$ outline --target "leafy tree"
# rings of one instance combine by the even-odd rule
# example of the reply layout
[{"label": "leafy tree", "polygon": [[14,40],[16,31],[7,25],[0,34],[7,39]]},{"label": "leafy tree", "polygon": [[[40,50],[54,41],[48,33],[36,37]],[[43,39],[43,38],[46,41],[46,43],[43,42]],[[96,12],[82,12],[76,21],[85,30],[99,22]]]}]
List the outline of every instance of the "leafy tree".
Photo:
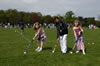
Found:
[{"label": "leafy tree", "polygon": [[0,23],[7,23],[7,18],[5,12],[6,11],[0,10]]},{"label": "leafy tree", "polygon": [[17,10],[15,8],[14,10],[10,9],[6,11],[6,15],[8,19],[9,22],[13,24],[17,24],[15,23],[19,22],[19,15]]},{"label": "leafy tree", "polygon": [[95,24],[96,26],[100,28],[100,21],[96,21]]},{"label": "leafy tree", "polygon": [[[54,21],[55,17],[56,16],[47,15],[43,16],[40,12],[30,12],[18,11],[15,9],[9,9],[7,10],[0,10],[0,23],[6,23],[10,22],[12,24],[23,23],[28,24],[28,23],[32,24],[36,22],[38,22],[42,24],[44,23],[51,24],[49,23],[54,23],[55,19]],[[86,18],[84,18],[81,16],[77,18],[74,13],[73,11],[69,11],[64,15],[66,16],[61,16],[60,14],[56,15],[61,19],[68,23],[68,24],[72,24],[73,23],[75,19],[79,19],[82,25],[84,26],[88,26],[90,24],[97,24],[95,25],[99,26],[99,22],[94,20],[96,19],[92,17]],[[100,16],[98,16],[99,21],[100,20]]]},{"label": "leafy tree", "polygon": [[70,24],[74,23],[72,22],[77,18],[73,15],[75,14],[71,11],[68,11],[65,15],[66,22]]},{"label": "leafy tree", "polygon": [[41,19],[40,15],[39,15],[36,13],[32,13],[32,23],[39,22],[39,24]]},{"label": "leafy tree", "polygon": [[24,17],[22,14],[23,18],[22,19],[25,24],[30,23],[32,23],[32,19],[31,21],[32,17],[30,13],[24,13]]},{"label": "leafy tree", "polygon": [[47,15],[43,17],[43,22],[48,24],[53,23],[54,23],[54,18],[52,16],[48,15]]},{"label": "leafy tree", "polygon": [[81,16],[79,16],[78,19],[82,25],[82,26],[86,26],[87,25],[83,17]]},{"label": "leafy tree", "polygon": [[63,16],[59,16],[60,19],[65,21],[65,18]]},{"label": "leafy tree", "polygon": [[95,18],[91,17],[90,17],[88,18],[87,19],[87,25],[94,24],[95,24]]}]

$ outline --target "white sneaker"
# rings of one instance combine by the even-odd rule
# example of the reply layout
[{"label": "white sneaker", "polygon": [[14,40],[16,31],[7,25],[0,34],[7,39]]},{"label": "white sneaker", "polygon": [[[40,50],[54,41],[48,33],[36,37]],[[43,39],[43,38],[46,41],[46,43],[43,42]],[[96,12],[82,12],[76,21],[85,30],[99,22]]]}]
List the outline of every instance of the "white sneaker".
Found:
[{"label": "white sneaker", "polygon": [[35,49],[35,51],[37,51],[41,48],[37,47],[39,48]]},{"label": "white sneaker", "polygon": [[41,52],[42,50],[42,48],[38,48],[40,49],[36,52]]},{"label": "white sneaker", "polygon": [[76,53],[79,53],[79,51],[76,51]]},{"label": "white sneaker", "polygon": [[82,51],[83,53],[84,56],[86,54],[84,50]]},{"label": "white sneaker", "polygon": [[83,53],[84,56],[86,53]]}]

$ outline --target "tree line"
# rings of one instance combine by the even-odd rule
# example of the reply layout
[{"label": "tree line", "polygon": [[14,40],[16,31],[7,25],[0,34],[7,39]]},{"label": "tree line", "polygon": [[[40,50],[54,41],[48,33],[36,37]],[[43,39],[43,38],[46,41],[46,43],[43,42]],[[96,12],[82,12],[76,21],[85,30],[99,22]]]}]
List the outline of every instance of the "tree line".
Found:
[{"label": "tree line", "polygon": [[[53,23],[55,23],[55,18],[56,16],[47,15],[43,15],[39,12],[29,12],[19,11],[15,9],[9,9],[7,10],[0,10],[0,23],[5,24],[9,23],[14,24],[18,24],[22,23],[26,24],[30,23],[28,24],[34,24],[32,23],[38,22],[42,24],[44,23],[48,24]],[[96,21],[94,17],[83,18],[82,16],[76,17],[73,11],[69,11],[67,12],[66,12],[64,16],[58,15],[57,16],[61,19],[68,23],[69,24],[73,24],[74,20],[76,19],[80,20],[80,22],[83,26],[87,26],[91,24],[93,24],[97,26],[98,27],[100,27],[100,21]]]}]

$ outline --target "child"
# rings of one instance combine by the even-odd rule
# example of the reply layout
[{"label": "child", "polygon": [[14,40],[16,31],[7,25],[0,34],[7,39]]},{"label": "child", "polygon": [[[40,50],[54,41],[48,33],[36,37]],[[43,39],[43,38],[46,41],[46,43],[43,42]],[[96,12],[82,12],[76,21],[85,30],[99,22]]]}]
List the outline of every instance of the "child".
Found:
[{"label": "child", "polygon": [[33,38],[34,41],[36,38],[36,36],[38,41],[36,42],[38,42],[38,46],[37,49],[35,49],[37,52],[41,52],[43,47],[43,42],[46,42],[46,37],[45,33],[43,29],[38,22],[34,24],[34,29],[36,32],[35,36]]},{"label": "child", "polygon": [[83,30],[81,26],[80,25],[79,21],[77,20],[74,21],[74,25],[73,29],[75,38],[77,49],[76,53],[78,53],[81,49],[84,56],[85,54],[85,48],[84,43],[83,36],[82,32],[83,34]]}]

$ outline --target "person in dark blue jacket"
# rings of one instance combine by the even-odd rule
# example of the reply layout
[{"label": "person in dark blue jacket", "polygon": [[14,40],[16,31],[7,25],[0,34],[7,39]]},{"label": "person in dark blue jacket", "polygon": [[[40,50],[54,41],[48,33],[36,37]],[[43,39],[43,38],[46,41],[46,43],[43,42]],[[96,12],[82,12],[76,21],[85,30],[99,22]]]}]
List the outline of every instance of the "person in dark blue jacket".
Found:
[{"label": "person in dark blue jacket", "polygon": [[56,22],[55,26],[56,24],[57,34],[57,41],[60,41],[60,45],[62,53],[65,54],[67,51],[67,41],[68,29],[68,25],[63,21],[58,18],[60,17],[56,17]]},{"label": "person in dark blue jacket", "polygon": [[24,29],[24,24],[22,23],[20,27],[21,28],[21,32],[23,35]]}]

